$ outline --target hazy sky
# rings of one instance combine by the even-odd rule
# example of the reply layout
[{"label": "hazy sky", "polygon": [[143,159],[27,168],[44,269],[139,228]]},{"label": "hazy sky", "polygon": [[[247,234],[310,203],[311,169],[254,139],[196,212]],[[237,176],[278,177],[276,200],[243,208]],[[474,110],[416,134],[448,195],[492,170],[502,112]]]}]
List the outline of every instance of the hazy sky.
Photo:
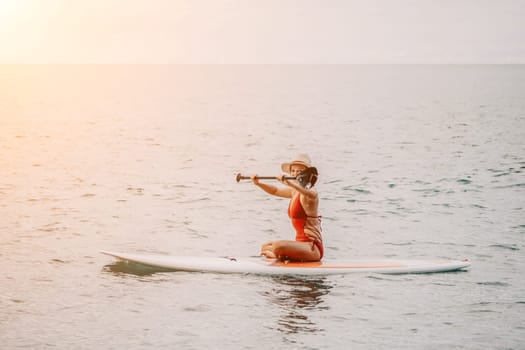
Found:
[{"label": "hazy sky", "polygon": [[525,0],[174,0],[0,0],[0,63],[460,63],[525,63]]}]

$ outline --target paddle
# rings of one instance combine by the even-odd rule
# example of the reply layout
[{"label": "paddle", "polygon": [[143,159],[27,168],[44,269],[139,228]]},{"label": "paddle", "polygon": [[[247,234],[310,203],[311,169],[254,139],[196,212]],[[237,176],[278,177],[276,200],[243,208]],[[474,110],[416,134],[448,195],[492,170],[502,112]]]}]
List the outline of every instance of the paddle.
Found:
[{"label": "paddle", "polygon": [[[316,167],[310,167],[305,169],[295,177],[291,176],[285,176],[284,179],[289,180],[296,180],[304,187],[308,187],[309,188],[313,186],[317,180],[318,173]],[[255,176],[256,179],[263,180],[277,180],[277,176]],[[236,181],[240,183],[240,180],[249,180],[252,178],[249,176],[243,176],[240,172],[236,176]]]},{"label": "paddle", "polygon": [[[255,176],[256,179],[263,180],[277,180],[277,177],[275,176]],[[244,176],[239,173],[236,176],[236,181],[239,182],[241,181],[239,180],[250,180],[251,178],[251,176]],[[286,176],[283,178],[289,180],[296,179],[296,177],[289,176]]]}]

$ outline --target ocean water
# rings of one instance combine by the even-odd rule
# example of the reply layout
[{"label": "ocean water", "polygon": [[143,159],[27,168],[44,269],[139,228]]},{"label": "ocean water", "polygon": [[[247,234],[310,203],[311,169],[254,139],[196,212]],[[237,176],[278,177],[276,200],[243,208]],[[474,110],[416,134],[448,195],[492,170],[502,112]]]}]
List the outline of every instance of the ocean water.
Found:
[{"label": "ocean water", "polygon": [[[98,65],[4,66],[0,66],[0,335],[2,349],[282,349],[523,349],[525,340],[525,66],[383,66],[379,65],[287,66],[170,66]],[[391,276],[364,274],[310,278],[274,277],[145,271],[115,262],[99,250],[206,256],[257,256],[261,242],[294,237],[286,215],[287,200],[269,197],[249,183],[235,183],[235,173],[280,175],[280,164],[301,152],[307,152],[320,172],[318,186],[327,258],[471,259],[473,265],[465,272]]]}]

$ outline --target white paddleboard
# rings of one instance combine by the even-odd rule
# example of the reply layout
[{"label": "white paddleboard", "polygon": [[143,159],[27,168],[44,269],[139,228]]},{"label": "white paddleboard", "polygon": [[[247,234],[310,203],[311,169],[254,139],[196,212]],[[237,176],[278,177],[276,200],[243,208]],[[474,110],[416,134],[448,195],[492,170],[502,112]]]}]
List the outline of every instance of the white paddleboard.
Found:
[{"label": "white paddleboard", "polygon": [[112,256],[120,260],[165,269],[180,271],[226,273],[273,275],[324,275],[358,273],[402,274],[415,273],[433,273],[459,270],[470,266],[470,262],[466,260],[459,261],[451,260],[336,260],[325,259],[320,262],[285,262],[262,258],[198,257],[124,253],[103,251],[101,253]]}]

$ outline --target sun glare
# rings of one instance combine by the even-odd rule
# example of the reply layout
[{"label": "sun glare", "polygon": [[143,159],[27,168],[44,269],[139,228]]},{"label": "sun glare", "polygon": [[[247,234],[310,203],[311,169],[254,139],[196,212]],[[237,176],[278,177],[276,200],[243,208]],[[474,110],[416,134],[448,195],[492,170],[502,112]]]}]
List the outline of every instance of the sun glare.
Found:
[{"label": "sun glare", "polygon": [[3,16],[8,16],[15,13],[18,8],[19,8],[23,5],[23,1],[11,0],[0,0],[0,15]]},{"label": "sun glare", "polygon": [[16,23],[17,19],[27,11],[30,6],[32,1],[28,0],[0,0],[0,28],[5,25],[9,26],[11,24]]},{"label": "sun glare", "polygon": [[10,0],[0,0],[0,28],[4,25],[9,25],[8,23],[12,21],[20,11],[23,6],[24,1]]}]

